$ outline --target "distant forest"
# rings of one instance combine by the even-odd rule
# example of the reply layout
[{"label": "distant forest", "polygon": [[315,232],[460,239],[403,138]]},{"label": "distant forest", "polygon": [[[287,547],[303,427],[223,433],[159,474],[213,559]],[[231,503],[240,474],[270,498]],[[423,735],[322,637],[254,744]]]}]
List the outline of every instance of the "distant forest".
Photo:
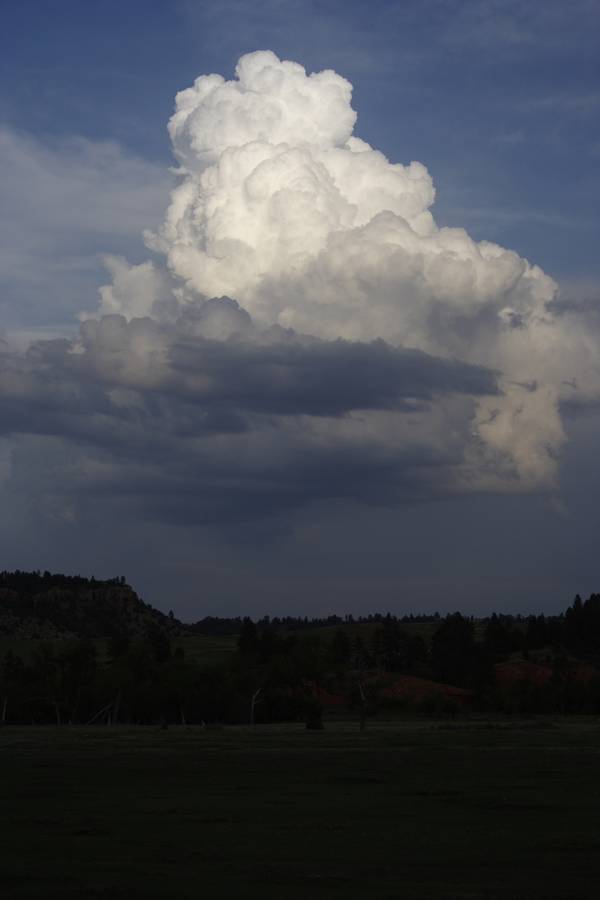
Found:
[{"label": "distant forest", "polygon": [[578,594],[565,612],[555,616],[495,614],[477,619],[459,613],[395,616],[389,613],[360,616],[232,618],[208,617],[189,625],[144,603],[121,576],[107,580],[41,572],[0,572],[0,723],[9,724],[204,724],[304,721],[309,728],[321,728],[332,717],[354,717],[362,729],[373,716],[408,715],[438,716],[600,713],[600,594],[593,594],[584,602]]}]

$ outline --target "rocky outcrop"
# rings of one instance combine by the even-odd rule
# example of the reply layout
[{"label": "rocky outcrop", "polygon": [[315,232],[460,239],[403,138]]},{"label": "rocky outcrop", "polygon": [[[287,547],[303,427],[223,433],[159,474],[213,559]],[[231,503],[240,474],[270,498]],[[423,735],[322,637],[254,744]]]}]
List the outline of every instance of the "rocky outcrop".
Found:
[{"label": "rocky outcrop", "polygon": [[117,635],[134,639],[158,629],[174,637],[183,632],[181,623],[144,603],[130,586],[121,579],[106,581],[66,577],[62,582],[58,576],[2,573],[0,577],[0,634],[19,638],[66,639],[78,637],[91,639],[108,638]]}]

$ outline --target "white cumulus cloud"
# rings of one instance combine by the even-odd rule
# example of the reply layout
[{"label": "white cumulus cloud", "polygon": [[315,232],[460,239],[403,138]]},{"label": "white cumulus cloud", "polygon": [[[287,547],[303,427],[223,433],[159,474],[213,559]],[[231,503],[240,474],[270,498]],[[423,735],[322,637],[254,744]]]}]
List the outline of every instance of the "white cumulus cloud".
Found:
[{"label": "white cumulus cloud", "polygon": [[132,268],[120,259],[110,263],[114,283],[103,288],[100,312],[173,318],[174,310],[210,297],[233,296],[261,327],[278,326],[327,340],[369,341],[383,337],[389,344],[489,368],[501,373],[501,394],[477,397],[460,485],[465,489],[531,490],[555,488],[559,454],[565,439],[560,406],[576,392],[580,401],[598,396],[600,381],[593,347],[581,326],[553,312],[560,292],[556,283],[539,268],[512,251],[487,241],[475,242],[463,228],[438,227],[431,212],[436,192],[426,167],[419,162],[394,163],[353,133],[357,115],[351,105],[352,86],[333,70],[309,74],[297,63],[281,60],[269,50],[242,56],[231,81],[216,74],[204,75],[178,94],[169,129],[180,174],[161,228],[145,235],[148,245],[165,257],[166,271],[149,262]]}]

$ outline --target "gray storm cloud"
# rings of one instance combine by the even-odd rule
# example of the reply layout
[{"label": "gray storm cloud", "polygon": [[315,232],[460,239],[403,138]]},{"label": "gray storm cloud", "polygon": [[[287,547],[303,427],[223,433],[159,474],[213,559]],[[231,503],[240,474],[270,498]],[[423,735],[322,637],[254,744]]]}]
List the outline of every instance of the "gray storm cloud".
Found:
[{"label": "gray storm cloud", "polygon": [[236,520],[281,512],[312,500],[336,497],[392,502],[452,492],[464,457],[475,396],[498,394],[496,373],[483,367],[432,356],[419,350],[395,348],[380,340],[369,342],[328,341],[278,327],[261,327],[231,298],[187,304],[171,322],[111,315],[83,322],[77,339],[37,342],[23,355],[5,346],[0,353],[0,436],[29,435],[69,444],[67,467],[52,466],[53,490],[78,495],[101,493],[105,497],[136,497],[159,516],[173,514],[186,521]]},{"label": "gray storm cloud", "polygon": [[308,75],[301,66],[263,50],[240,58],[233,81],[207,74],[179,94],[168,129],[180,168],[163,224],[145,239],[161,260],[132,265],[116,256],[107,260],[112,282],[102,287],[98,315],[84,320],[77,340],[40,342],[21,355],[4,348],[0,356],[0,408],[3,433],[70,442],[71,456],[63,481],[73,490],[140,497],[160,514],[199,520],[247,518],[288,509],[315,499],[342,497],[393,503],[463,492],[555,490],[560,450],[565,440],[560,408],[600,397],[596,339],[561,308],[557,284],[538,267],[494,243],[474,241],[462,228],[438,228],[430,211],[436,196],[431,178],[422,163],[396,164],[355,136],[350,83],[331,70]]}]

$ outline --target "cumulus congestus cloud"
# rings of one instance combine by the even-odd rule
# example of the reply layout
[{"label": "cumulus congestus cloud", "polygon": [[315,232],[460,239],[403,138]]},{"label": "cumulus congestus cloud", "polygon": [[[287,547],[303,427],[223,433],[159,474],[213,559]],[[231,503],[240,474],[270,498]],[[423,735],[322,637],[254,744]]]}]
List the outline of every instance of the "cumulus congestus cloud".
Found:
[{"label": "cumulus congestus cloud", "polygon": [[161,514],[201,521],[264,515],[318,499],[349,497],[392,504],[466,491],[555,490],[559,452],[565,440],[560,405],[599,396],[595,344],[573,316],[560,315],[558,287],[540,268],[496,244],[475,241],[461,228],[438,228],[430,211],[436,195],[431,178],[422,163],[396,164],[353,134],[357,115],[351,107],[351,85],[332,70],[308,75],[302,67],[265,51],[241,57],[233,81],[207,74],[179,94],[169,128],[180,176],[162,225],[145,239],[159,259],[132,266],[117,257],[107,261],[113,281],[102,288],[98,315],[83,322],[77,340],[37,343],[23,356],[4,350],[0,380],[3,431],[12,434],[37,433],[69,444],[71,455],[66,484],[115,496],[135,496]]}]

